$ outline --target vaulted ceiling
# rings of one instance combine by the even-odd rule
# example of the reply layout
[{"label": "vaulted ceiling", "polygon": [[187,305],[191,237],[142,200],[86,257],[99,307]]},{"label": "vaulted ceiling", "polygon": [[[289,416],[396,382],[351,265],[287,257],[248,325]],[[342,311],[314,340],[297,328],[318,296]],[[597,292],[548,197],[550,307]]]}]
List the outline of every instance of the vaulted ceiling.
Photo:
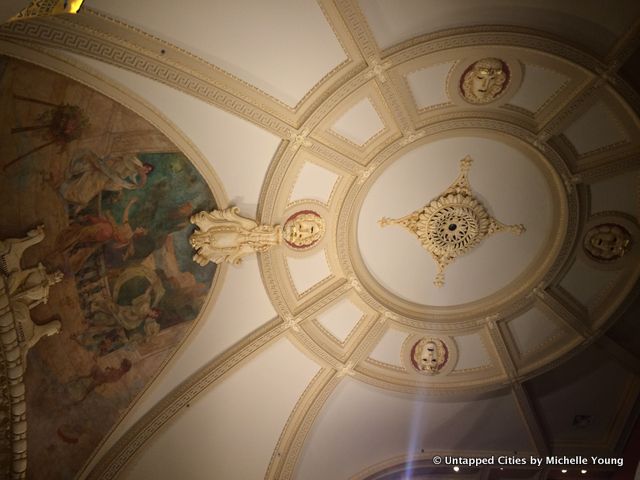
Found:
[{"label": "vaulted ceiling", "polygon": [[[640,272],[640,3],[632,1],[535,1],[315,0],[146,2],[117,0],[86,0],[79,13],[8,22],[0,28],[0,54],[16,62],[14,78],[30,63],[48,72],[28,78],[51,85],[75,82],[56,97],[55,87],[14,86],[6,96],[5,163],[25,150],[10,127],[30,113],[12,105],[17,95],[48,95],[61,103],[79,102],[93,91],[105,100],[81,103],[98,137],[103,116],[124,132],[104,145],[106,155],[119,152],[184,154],[207,185],[218,209],[237,206],[242,215],[264,225],[282,225],[296,212],[312,210],[324,219],[327,232],[312,248],[298,250],[282,245],[245,258],[240,265],[219,265],[192,321],[163,346],[163,356],[143,364],[145,341],[93,358],[98,369],[114,368],[125,349],[133,370],[89,388],[83,398],[85,415],[116,398],[120,403],[101,418],[77,416],[48,430],[27,422],[27,478],[109,479],[288,479],[565,478],[560,465],[494,465],[453,469],[433,461],[434,456],[537,458],[561,455],[624,459],[624,465],[592,465],[580,477],[615,478],[624,468],[633,473],[638,460],[633,431],[640,408],[640,342],[638,283]],[[62,318],[63,331],[35,346],[27,359],[27,419],[43,417],[50,406],[37,393],[37,379],[56,374],[69,392],[73,369],[85,374],[91,367],[73,362],[56,370],[51,352],[87,327]],[[475,206],[448,211],[442,228],[481,231],[482,215],[498,221],[465,246],[438,256],[451,237],[429,231],[427,207],[463,176]],[[501,65],[499,88],[476,101],[463,82],[485,58]],[[23,234],[37,222],[52,226],[49,210],[33,208],[0,223],[0,239]],[[21,166],[3,174],[8,186],[42,177],[38,166]],[[439,353],[435,372],[420,366],[420,351],[430,341]],[[14,0],[0,6],[3,19],[14,15],[27,2]],[[418,211],[412,224],[379,225],[380,218],[399,219]],[[89,147],[81,138],[65,152],[49,146],[51,158]],[[60,313],[54,287],[43,318]],[[184,203],[167,213],[186,221],[192,212]],[[105,114],[107,98],[123,120]],[[32,264],[52,259],[45,247]],[[29,201],[53,201],[35,191]],[[162,225],[164,210],[158,209],[154,225]],[[567,475],[578,475],[579,467],[569,465]],[[444,285],[433,284],[440,271]]]}]

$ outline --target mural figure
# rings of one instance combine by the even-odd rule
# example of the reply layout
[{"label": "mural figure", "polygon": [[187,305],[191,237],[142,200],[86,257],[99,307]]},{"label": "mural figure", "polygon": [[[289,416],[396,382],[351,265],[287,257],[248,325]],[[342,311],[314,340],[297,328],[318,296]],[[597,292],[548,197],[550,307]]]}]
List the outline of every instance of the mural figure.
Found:
[{"label": "mural figure", "polygon": [[77,222],[73,223],[59,234],[57,241],[57,250],[70,253],[69,266],[73,272],[77,272],[89,257],[94,253],[96,249],[110,242],[115,249],[122,251],[122,258],[126,261],[134,252],[133,240],[147,233],[146,229],[142,227],[132,228],[129,221],[130,208],[137,202],[137,197],[133,197],[125,207],[121,222],[117,222],[109,211],[104,216],[86,215]]},{"label": "mural figure", "polygon": [[66,178],[59,190],[62,197],[68,202],[75,205],[75,214],[86,208],[89,202],[104,191],[119,192],[125,189],[130,190],[144,187],[147,181],[147,177],[153,170],[153,166],[147,163],[143,164],[136,155],[126,155],[114,157],[101,158],[91,151],[83,151],[73,159],[66,173]]},{"label": "mural figure", "polygon": [[[22,343],[29,351],[29,374],[25,377],[29,418],[37,428],[29,432],[29,449],[39,454],[29,457],[30,477],[57,480],[72,478],[140,392],[146,387],[190,330],[210,292],[217,265],[200,267],[193,263],[188,218],[196,212],[217,208],[212,192],[193,164],[155,127],[115,101],[71,79],[21,61],[0,57],[1,102],[0,125],[8,134],[5,147],[15,160],[1,162],[8,174],[0,176],[0,232],[46,223],[47,239],[42,226],[31,230],[25,237],[0,241],[0,286],[12,291],[11,307],[22,330]],[[60,425],[82,426],[82,433],[71,446],[59,434]],[[22,272],[19,259],[25,249],[35,244],[34,257]],[[59,331],[61,317],[65,332],[53,341],[35,343],[39,337]],[[49,265],[57,265],[66,277],[47,272]],[[93,365],[80,375],[76,374],[78,365]],[[134,379],[130,382],[117,382],[128,374]]]},{"label": "mural figure", "polygon": [[111,315],[121,327],[128,331],[132,331],[137,329],[144,323],[145,329],[150,332],[155,330],[156,320],[161,313],[156,309],[152,308],[152,287],[150,286],[144,293],[134,298],[130,305],[120,305],[110,300],[105,300],[97,302],[96,308],[100,311],[105,312]]},{"label": "mural figure", "polygon": [[496,58],[484,58],[472,64],[463,74],[461,80],[461,90],[463,98],[470,103],[477,104],[485,104],[493,101],[503,94],[510,80],[510,73],[507,64],[501,60]]},{"label": "mural figure", "polygon": [[94,364],[88,374],[79,376],[69,382],[71,386],[70,389],[77,392],[78,397],[75,403],[81,403],[97,388],[105,384],[114,383],[118,381],[131,370],[132,365],[131,361],[125,358],[121,361],[120,365],[116,368],[108,366],[104,369]]}]

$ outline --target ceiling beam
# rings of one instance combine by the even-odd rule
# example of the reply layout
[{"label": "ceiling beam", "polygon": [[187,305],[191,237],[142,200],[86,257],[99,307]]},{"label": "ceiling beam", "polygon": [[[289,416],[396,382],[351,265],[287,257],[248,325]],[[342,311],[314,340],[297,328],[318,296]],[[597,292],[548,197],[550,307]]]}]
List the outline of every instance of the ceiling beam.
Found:
[{"label": "ceiling beam", "polygon": [[[357,345],[343,363],[321,370],[312,381],[294,408],[289,418],[274,450],[265,479],[271,479],[286,480],[292,478],[307,436],[314,424],[315,419],[337,385],[346,377],[356,375],[355,369],[358,363],[367,356],[372,347],[370,339],[377,339],[385,328],[385,322],[375,320],[370,323],[369,327],[363,330],[357,341]],[[314,302],[301,312],[298,318],[304,317],[308,318],[317,311],[318,302]],[[318,299],[324,304],[329,296],[332,301],[336,300],[338,294],[344,293],[342,288],[338,288]],[[292,323],[291,319],[282,324],[291,326],[297,336],[305,334],[294,328],[299,324],[299,320]],[[350,287],[348,283],[341,284],[343,288]]]},{"label": "ceiling beam", "polygon": [[544,293],[538,296],[537,302],[540,302],[556,316],[565,326],[583,339],[590,337],[593,333],[589,325],[583,321],[564,305],[563,302],[549,291],[544,291]]},{"label": "ceiling beam", "polygon": [[542,457],[548,455],[550,451],[540,420],[527,392],[521,383],[517,382],[512,385],[512,390],[520,413],[523,419],[537,454]]},{"label": "ceiling beam", "polygon": [[338,384],[339,380],[336,375],[336,371],[330,368],[326,368],[319,371],[310,383],[294,407],[277,442],[265,476],[266,480],[285,480],[291,478],[304,445],[304,441],[312,427],[317,416],[325,402]]},{"label": "ceiling beam", "polygon": [[337,0],[336,5],[339,10],[368,66],[367,77],[375,80],[392,114],[399,129],[407,134],[411,133],[415,128],[408,113],[399,96],[396,87],[384,71],[391,66],[390,62],[384,62],[381,58],[381,53],[373,34],[356,0]]},{"label": "ceiling beam", "polygon": [[373,35],[359,6],[356,0],[336,0],[335,4],[339,11],[345,23],[348,27],[355,42],[362,55],[369,64],[375,59],[379,59],[379,49]]},{"label": "ceiling beam", "polygon": [[558,134],[570,120],[575,111],[579,110],[580,106],[588,102],[600,88],[608,83],[615,87],[617,81],[616,72],[640,45],[640,19],[636,19],[633,25],[618,40],[610,52],[593,74],[592,78],[580,89],[576,90],[573,96],[569,97],[564,106],[539,127],[539,131],[548,134]]},{"label": "ceiling beam", "polygon": [[628,370],[636,375],[640,375],[640,357],[623,347],[609,336],[605,334],[599,337],[595,344],[595,346],[606,353],[617,362]]},{"label": "ceiling beam", "polygon": [[509,350],[503,334],[495,321],[490,320],[485,324],[494,349],[500,362],[500,366],[507,377],[509,383],[514,382],[517,376],[517,370],[515,363]]},{"label": "ceiling beam", "polygon": [[640,18],[636,18],[632,25],[617,41],[607,56],[606,61],[610,71],[613,72],[618,70],[634,52],[640,45]]}]

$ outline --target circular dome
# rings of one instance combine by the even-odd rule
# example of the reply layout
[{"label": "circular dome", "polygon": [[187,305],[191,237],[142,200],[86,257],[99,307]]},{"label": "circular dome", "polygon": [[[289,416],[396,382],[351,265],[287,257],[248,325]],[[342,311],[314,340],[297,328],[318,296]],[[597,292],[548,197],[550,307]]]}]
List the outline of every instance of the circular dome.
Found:
[{"label": "circular dome", "polygon": [[[362,282],[378,293],[379,300],[394,309],[412,304],[416,307],[448,307],[476,303],[490,296],[511,294],[521,284],[531,285],[540,280],[542,259],[553,256],[555,234],[563,229],[558,223],[562,201],[553,170],[537,151],[505,134],[467,131],[462,134],[425,140],[415,148],[401,153],[384,164],[363,189],[362,202],[357,218],[357,248],[364,268]],[[465,196],[449,188],[460,176],[461,158],[470,162],[465,168],[470,189]],[[438,283],[439,264],[444,262],[446,270]],[[382,217],[391,217],[382,222],[388,228],[380,228],[379,222]]]}]

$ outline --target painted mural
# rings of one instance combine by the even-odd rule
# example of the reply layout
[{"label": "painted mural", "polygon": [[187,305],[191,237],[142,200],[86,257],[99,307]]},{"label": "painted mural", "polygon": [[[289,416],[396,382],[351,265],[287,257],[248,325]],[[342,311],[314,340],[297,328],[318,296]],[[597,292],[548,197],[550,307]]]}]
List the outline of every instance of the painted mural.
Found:
[{"label": "painted mural", "polygon": [[186,334],[201,309],[213,281],[215,266],[200,267],[193,262],[188,237],[192,230],[187,218],[194,212],[216,208],[213,195],[196,169],[165,136],[143,119],[107,97],[62,75],[16,60],[0,56],[0,238],[19,237],[38,225],[45,225],[46,239],[31,250],[27,266],[43,263],[49,271],[62,270],[65,279],[52,290],[47,304],[36,307],[31,314],[35,322],[62,321],[62,333],[42,340],[29,354],[27,368],[29,479],[70,479],[79,471],[108,432],[120,420],[133,400],[141,393]]}]

